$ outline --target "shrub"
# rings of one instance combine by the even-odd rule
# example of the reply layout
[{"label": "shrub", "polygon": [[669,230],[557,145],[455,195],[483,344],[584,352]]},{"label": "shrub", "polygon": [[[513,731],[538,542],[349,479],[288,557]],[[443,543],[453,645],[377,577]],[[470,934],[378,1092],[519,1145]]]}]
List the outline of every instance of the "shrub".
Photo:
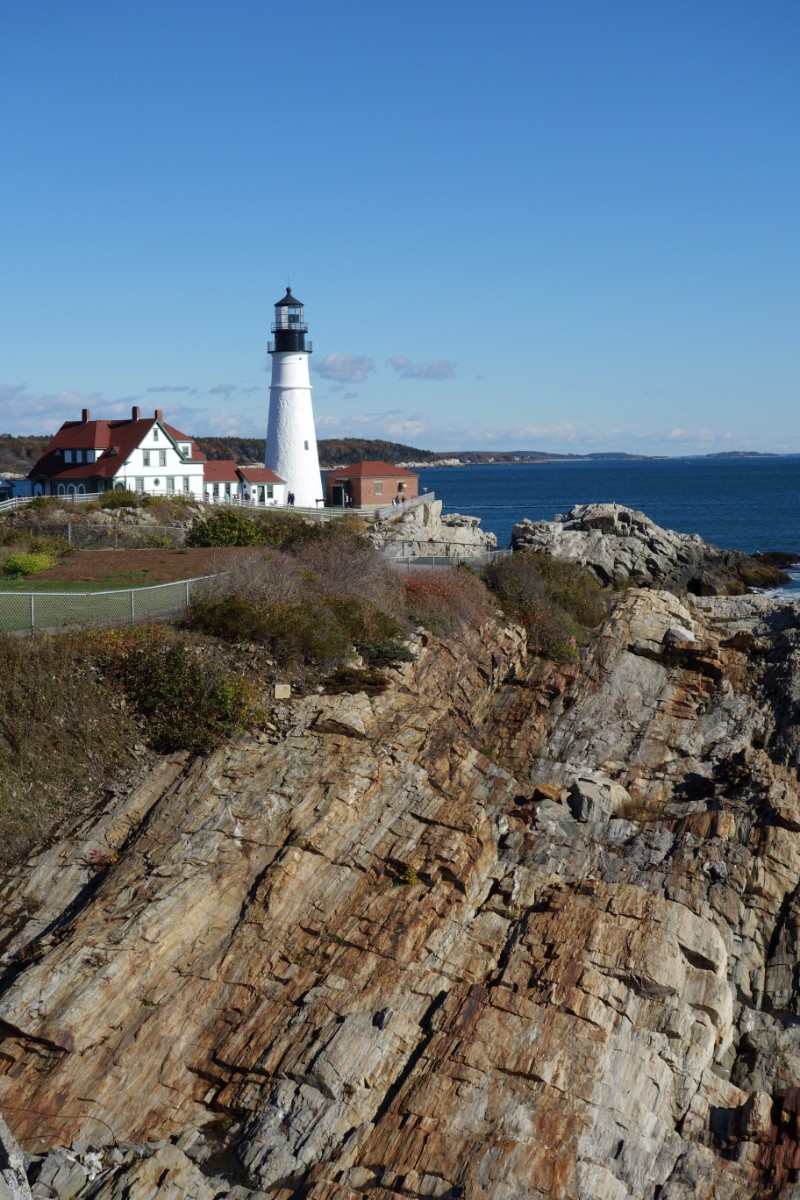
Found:
[{"label": "shrub", "polygon": [[195,522],[187,535],[186,545],[201,547],[234,546],[261,546],[287,549],[310,543],[323,536],[325,527],[313,521],[309,521],[299,516],[281,512],[267,513],[251,516],[239,510],[223,506],[208,517]]},{"label": "shrub", "polygon": [[59,503],[59,498],[55,497],[36,496],[29,504],[25,506],[25,512],[29,513],[33,512],[38,514],[50,512],[61,505]]},{"label": "shrub", "polygon": [[3,563],[1,568],[4,575],[17,577],[35,575],[51,569],[56,565],[56,556],[42,551],[36,552],[25,552],[21,551],[11,554]]},{"label": "shrub", "polygon": [[461,625],[478,626],[486,620],[490,613],[490,603],[486,586],[472,571],[459,569],[440,572],[418,569],[409,574],[406,580],[406,604],[411,617],[439,636],[446,636]]},{"label": "shrub", "polygon": [[34,553],[43,552],[57,557],[69,553],[72,549],[66,537],[45,533],[37,529],[28,529],[24,527],[12,526],[6,526],[0,530],[0,546],[13,546],[25,551]]},{"label": "shrub", "polygon": [[387,640],[378,642],[370,642],[358,640],[354,642],[355,649],[362,658],[366,666],[372,669],[397,666],[405,662],[414,661],[414,656],[406,645],[399,638],[388,638]]},{"label": "shrub", "polygon": [[561,562],[541,553],[522,552],[514,554],[490,565],[485,574],[487,584],[496,595],[504,611],[525,626],[529,649],[536,654],[545,654],[559,664],[575,658],[578,641],[585,640],[586,631],[600,623],[605,614],[605,601],[600,586],[588,571],[574,564]]},{"label": "shrub", "polygon": [[192,628],[229,641],[253,641],[263,643],[276,660],[286,666],[312,666],[327,669],[343,661],[349,653],[351,637],[347,627],[330,607],[316,599],[302,604],[282,603],[266,605],[241,597],[235,596],[220,600],[216,600],[193,606],[186,623]]},{"label": "shrub", "polygon": [[255,521],[241,512],[228,508],[221,508],[208,517],[195,522],[186,537],[186,546],[194,547],[251,546],[261,544],[258,528]]},{"label": "shrub", "polygon": [[106,509],[129,508],[137,508],[140,504],[140,496],[136,493],[129,490],[121,489],[113,489],[99,495],[96,502],[100,508]]},{"label": "shrub", "polygon": [[181,640],[170,641],[168,633],[154,628],[140,633],[129,642],[122,640],[115,649],[112,644],[108,665],[121,681],[130,700],[147,721],[150,743],[162,753],[183,749],[195,751],[210,751],[243,728],[254,711],[255,697],[252,688],[240,677],[217,663],[201,658],[200,654]]},{"label": "shrub", "polygon": [[303,548],[302,559],[303,567],[313,574],[313,584],[318,592],[328,597],[370,607],[399,618],[404,615],[403,592],[402,583],[396,572],[369,541],[338,522],[326,527],[322,537]]}]

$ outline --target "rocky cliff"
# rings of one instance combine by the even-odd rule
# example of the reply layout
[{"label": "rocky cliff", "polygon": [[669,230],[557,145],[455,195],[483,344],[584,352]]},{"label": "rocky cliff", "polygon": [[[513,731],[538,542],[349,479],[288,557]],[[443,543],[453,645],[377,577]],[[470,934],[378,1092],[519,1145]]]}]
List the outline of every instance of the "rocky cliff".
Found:
[{"label": "rocky cliff", "polygon": [[414,661],[389,672],[389,685],[378,694],[312,694],[276,707],[270,732],[250,734],[208,757],[163,759],[131,792],[107,798],[85,822],[7,879],[0,894],[4,974],[0,999],[0,1110],[28,1155],[72,1145],[33,1162],[34,1195],[139,1200],[149,1196],[281,1200],[566,1197],[592,1200],[795,1197],[800,1155],[800,998],[797,971],[800,932],[799,621],[795,605],[766,597],[679,598],[663,590],[623,592],[580,665],[529,660],[517,627],[497,623],[445,643],[420,631]]}]

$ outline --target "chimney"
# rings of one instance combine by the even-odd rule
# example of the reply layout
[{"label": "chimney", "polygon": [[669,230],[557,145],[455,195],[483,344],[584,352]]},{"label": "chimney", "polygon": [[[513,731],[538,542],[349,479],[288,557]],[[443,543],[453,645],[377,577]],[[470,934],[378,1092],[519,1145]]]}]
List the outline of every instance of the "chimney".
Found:
[{"label": "chimney", "polygon": [[85,423],[89,422],[90,418],[90,410],[87,408],[82,408],[82,422]]},{"label": "chimney", "polygon": [[140,418],[140,406],[133,406],[131,411],[132,415],[131,419],[134,421],[138,421]]},{"label": "chimney", "polygon": [[154,416],[157,421],[163,421],[163,409],[155,409]]}]

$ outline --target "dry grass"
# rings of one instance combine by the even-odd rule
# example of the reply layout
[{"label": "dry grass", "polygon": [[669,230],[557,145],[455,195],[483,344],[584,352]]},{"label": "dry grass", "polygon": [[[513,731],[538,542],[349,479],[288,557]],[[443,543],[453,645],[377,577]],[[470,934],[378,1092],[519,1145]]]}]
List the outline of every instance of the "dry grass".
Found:
[{"label": "dry grass", "polygon": [[87,639],[80,636],[15,638],[0,634],[0,677],[3,695],[0,707],[0,866],[17,859],[43,840],[60,822],[78,812],[128,759],[127,749],[139,737],[135,725],[93,667]]}]

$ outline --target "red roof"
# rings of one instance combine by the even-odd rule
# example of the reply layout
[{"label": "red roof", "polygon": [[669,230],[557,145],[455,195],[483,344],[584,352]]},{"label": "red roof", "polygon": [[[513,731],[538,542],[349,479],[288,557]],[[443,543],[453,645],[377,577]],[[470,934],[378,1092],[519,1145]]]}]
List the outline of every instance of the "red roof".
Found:
[{"label": "red roof", "polygon": [[285,481],[271,469],[266,467],[239,467],[239,473],[244,481],[251,484],[278,483],[284,483]]},{"label": "red roof", "polygon": [[232,482],[238,485],[239,479],[237,464],[232,460],[206,460],[203,464],[204,482]]},{"label": "red roof", "polygon": [[[130,418],[121,420],[66,421],[50,442],[44,454],[28,474],[28,478],[59,478],[66,482],[90,478],[113,478],[132,451],[136,449],[156,422],[155,418]],[[95,462],[76,464],[64,463],[63,450],[82,450],[103,451]],[[190,461],[202,461],[204,457],[188,436],[161,421],[162,426],[173,439],[190,445]]]},{"label": "red roof", "polygon": [[348,467],[341,468],[330,473],[326,478],[330,479],[377,478],[419,478],[416,474],[405,469],[380,461],[373,460],[360,462]]}]

